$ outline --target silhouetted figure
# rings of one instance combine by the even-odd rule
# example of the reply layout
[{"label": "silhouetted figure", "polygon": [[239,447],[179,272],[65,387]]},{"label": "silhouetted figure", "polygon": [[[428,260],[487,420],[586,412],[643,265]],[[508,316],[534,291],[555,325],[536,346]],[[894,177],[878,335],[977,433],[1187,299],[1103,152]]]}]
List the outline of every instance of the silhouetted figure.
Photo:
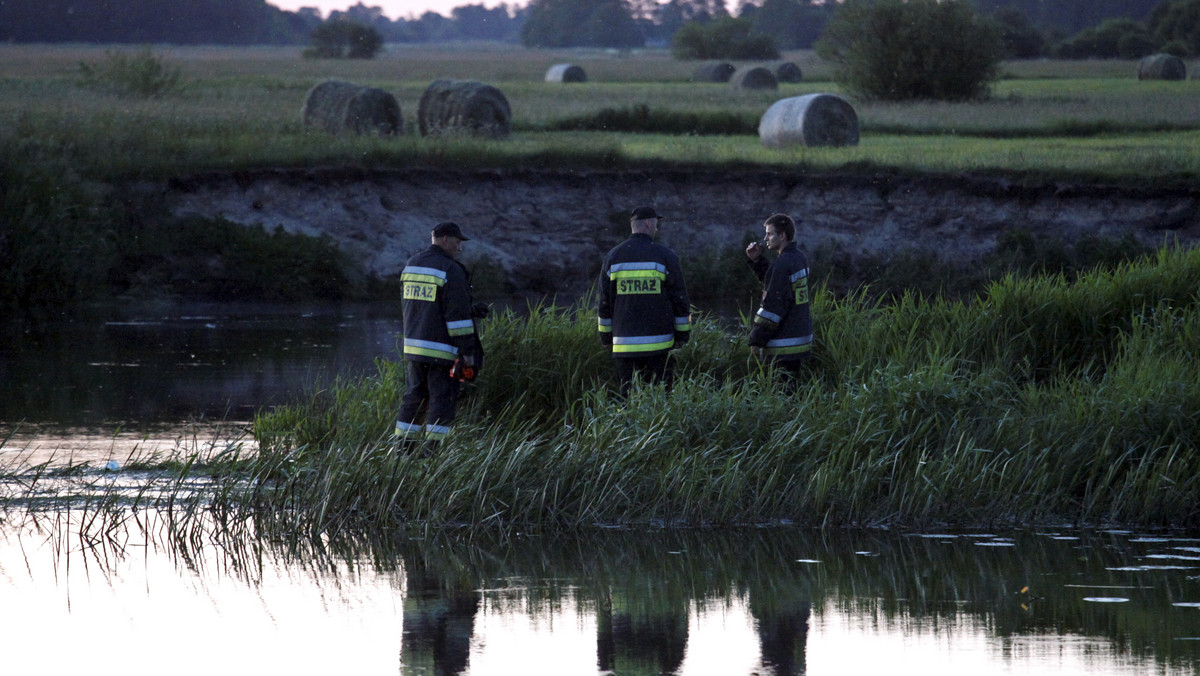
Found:
[{"label": "silhouetted figure", "polygon": [[[606,594],[600,601],[597,611],[597,653],[599,670],[626,676],[652,675],[669,675],[678,673],[685,655],[688,637],[688,617],[686,605],[681,608],[673,607],[652,608],[650,599],[634,599],[634,603],[622,603],[628,600],[623,594]],[[633,605],[639,606],[637,610],[627,607]],[[614,609],[614,595],[618,601]]]},{"label": "silhouetted figure", "polygon": [[464,673],[468,665],[470,645],[474,627],[474,620],[480,605],[478,594],[470,588],[455,588],[452,583],[443,584],[439,577],[419,563],[406,561],[405,571],[407,586],[403,607],[403,627],[401,653],[401,673],[410,676],[454,676]]}]

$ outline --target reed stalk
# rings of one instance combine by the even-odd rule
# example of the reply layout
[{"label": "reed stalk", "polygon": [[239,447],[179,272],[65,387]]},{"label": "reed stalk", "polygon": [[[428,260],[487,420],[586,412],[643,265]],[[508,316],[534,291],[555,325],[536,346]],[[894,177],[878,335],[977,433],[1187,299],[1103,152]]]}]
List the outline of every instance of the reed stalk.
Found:
[{"label": "reed stalk", "polygon": [[1200,411],[1200,322],[1195,311],[1200,280],[1200,250],[1166,250],[1140,261],[1070,279],[1060,275],[1001,280],[971,302],[904,297],[891,305],[860,295],[839,299],[819,290],[813,305],[821,338],[811,379],[792,395],[780,391],[775,374],[754,361],[738,330],[703,315],[696,320],[695,339],[677,353],[679,378],[672,392],[642,386],[626,402],[614,397],[590,310],[535,307],[528,314],[500,313],[483,323],[488,360],[479,383],[471,387],[452,437],[427,455],[397,455],[386,437],[403,379],[399,365],[383,362],[376,377],[336,385],[305,403],[260,415],[254,426],[262,445],[254,496],[287,518],[289,526],[320,531],[354,524],[462,524],[485,529],[555,528],[593,524],[664,524],[979,525],[1052,521],[1194,525],[1200,517],[1200,467],[1196,411]]}]

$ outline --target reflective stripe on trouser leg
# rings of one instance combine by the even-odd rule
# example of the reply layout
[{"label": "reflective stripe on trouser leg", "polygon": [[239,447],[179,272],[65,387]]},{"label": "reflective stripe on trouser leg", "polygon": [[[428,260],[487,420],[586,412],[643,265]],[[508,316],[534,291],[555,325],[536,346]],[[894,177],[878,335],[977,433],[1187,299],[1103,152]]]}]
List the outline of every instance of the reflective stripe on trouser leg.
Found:
[{"label": "reflective stripe on trouser leg", "polygon": [[441,441],[448,435],[451,430],[450,426],[437,425],[433,424],[427,424],[424,428],[424,432],[426,440]]},{"label": "reflective stripe on trouser leg", "polygon": [[422,426],[397,420],[394,433],[394,436],[408,438],[406,437],[415,436],[423,430]]}]

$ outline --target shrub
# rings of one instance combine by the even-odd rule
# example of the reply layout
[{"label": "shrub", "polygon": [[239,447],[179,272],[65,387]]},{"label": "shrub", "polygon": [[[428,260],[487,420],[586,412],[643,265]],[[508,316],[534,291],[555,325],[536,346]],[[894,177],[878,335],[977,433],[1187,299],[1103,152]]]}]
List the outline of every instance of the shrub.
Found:
[{"label": "shrub", "polygon": [[117,51],[107,51],[105,60],[98,64],[79,63],[79,85],[111,92],[121,96],[142,97],[157,97],[177,91],[180,85],[181,74],[179,68],[168,66],[147,47],[132,55]]},{"label": "shrub", "polygon": [[[1084,29],[1057,47],[1058,56],[1071,59],[1103,58],[1139,58],[1153,51],[1153,41],[1147,28],[1139,22],[1129,19],[1108,19],[1097,26]],[[1146,48],[1145,54],[1122,54],[1122,46],[1131,52]]]},{"label": "shrub", "polygon": [[1046,39],[1025,14],[1018,9],[1010,7],[1000,10],[995,14],[994,19],[999,26],[1002,43],[1004,47],[1006,57],[1016,59],[1031,59],[1043,56],[1046,46]]},{"label": "shrub", "polygon": [[1200,55],[1200,0],[1177,0],[1173,2],[1163,2],[1155,7],[1148,20],[1149,30],[1160,43],[1179,42],[1186,49],[1186,53],[1180,54],[1173,51],[1168,52],[1180,57]]},{"label": "shrub", "polygon": [[594,131],[682,135],[744,135],[754,133],[754,121],[732,112],[684,112],[668,110],[652,109],[645,103],[638,103],[626,108],[604,108],[594,113],[564,119],[547,125],[547,130],[572,131]]},{"label": "shrub", "polygon": [[705,24],[697,21],[689,22],[683,25],[673,38],[671,50],[674,58],[684,60],[691,59],[774,60],[780,56],[773,39],[767,35],[754,30],[749,20],[726,17]]},{"label": "shrub", "polygon": [[628,4],[622,0],[534,0],[528,4],[526,19],[521,28],[520,40],[523,46],[537,48],[590,46],[595,47],[629,48],[643,46],[646,41],[630,13]]},{"label": "shrub", "polygon": [[835,80],[862,98],[884,100],[943,100],[960,101],[982,98],[988,94],[990,83],[996,79],[1002,48],[996,24],[981,20],[964,0],[878,0],[848,0],[834,16],[817,46],[818,54],[835,64]]},{"label": "shrub", "polygon": [[379,32],[372,27],[350,21],[338,19],[327,21],[316,27],[310,35],[311,47],[302,52],[305,58],[337,59],[343,58],[358,59],[373,59],[383,46],[383,39]]}]

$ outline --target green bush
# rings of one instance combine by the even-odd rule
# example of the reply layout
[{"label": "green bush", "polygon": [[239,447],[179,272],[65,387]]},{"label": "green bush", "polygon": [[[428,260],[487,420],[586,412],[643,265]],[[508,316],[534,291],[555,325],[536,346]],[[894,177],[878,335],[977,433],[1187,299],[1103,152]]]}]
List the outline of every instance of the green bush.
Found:
[{"label": "green bush", "polygon": [[1072,59],[1101,58],[1139,58],[1153,52],[1155,43],[1145,25],[1130,19],[1109,19],[1094,27],[1084,29],[1059,45],[1056,51],[1059,57]]},{"label": "green bush", "polygon": [[993,18],[999,28],[1006,58],[1021,59],[1031,59],[1043,56],[1046,48],[1046,39],[1028,17],[1018,9],[1010,7],[998,11]]},{"label": "green bush", "polygon": [[646,43],[643,36],[629,11],[629,4],[621,0],[533,0],[528,6],[526,19],[521,29],[521,44],[526,47],[542,48],[557,47],[600,47],[623,48],[639,47]]},{"label": "green bush", "polygon": [[996,79],[1003,48],[996,24],[979,18],[965,0],[878,0],[848,0],[834,16],[817,46],[818,54],[835,64],[835,79],[850,91],[866,99],[889,100],[943,100],[960,101],[984,98],[989,92],[990,84]]},{"label": "green bush", "polygon": [[1186,51],[1183,55],[1173,51],[1168,52],[1180,57],[1200,55],[1200,0],[1177,0],[1173,2],[1163,2],[1155,7],[1148,20],[1149,30],[1158,42],[1165,43],[1181,43]]},{"label": "green bush", "polygon": [[592,131],[686,135],[753,135],[757,133],[758,118],[730,112],[709,112],[697,113],[652,109],[647,104],[639,103],[626,108],[604,108],[594,113],[569,118],[546,125],[548,130],[561,131]]},{"label": "green bush", "polygon": [[681,60],[696,59],[764,60],[780,58],[773,37],[754,30],[750,21],[745,19],[726,17],[705,24],[697,21],[689,22],[683,25],[673,38],[671,51],[674,57]]},{"label": "green bush", "polygon": [[108,223],[111,216],[104,207],[94,186],[82,180],[69,164],[29,139],[33,133],[19,120],[13,137],[0,144],[0,155],[13,160],[0,164],[0,315],[62,306],[96,297],[104,292],[104,278],[115,252]]},{"label": "green bush", "polygon": [[111,92],[121,96],[141,97],[145,98],[162,96],[179,90],[181,75],[179,68],[168,66],[148,48],[144,48],[132,55],[117,51],[107,51],[105,60],[97,64],[79,63],[79,75],[78,82],[82,86]]},{"label": "green bush", "polygon": [[302,52],[305,58],[338,59],[342,58],[357,59],[373,59],[383,46],[383,39],[380,33],[372,27],[350,21],[340,19],[327,21],[316,27],[310,35],[311,47]]}]

